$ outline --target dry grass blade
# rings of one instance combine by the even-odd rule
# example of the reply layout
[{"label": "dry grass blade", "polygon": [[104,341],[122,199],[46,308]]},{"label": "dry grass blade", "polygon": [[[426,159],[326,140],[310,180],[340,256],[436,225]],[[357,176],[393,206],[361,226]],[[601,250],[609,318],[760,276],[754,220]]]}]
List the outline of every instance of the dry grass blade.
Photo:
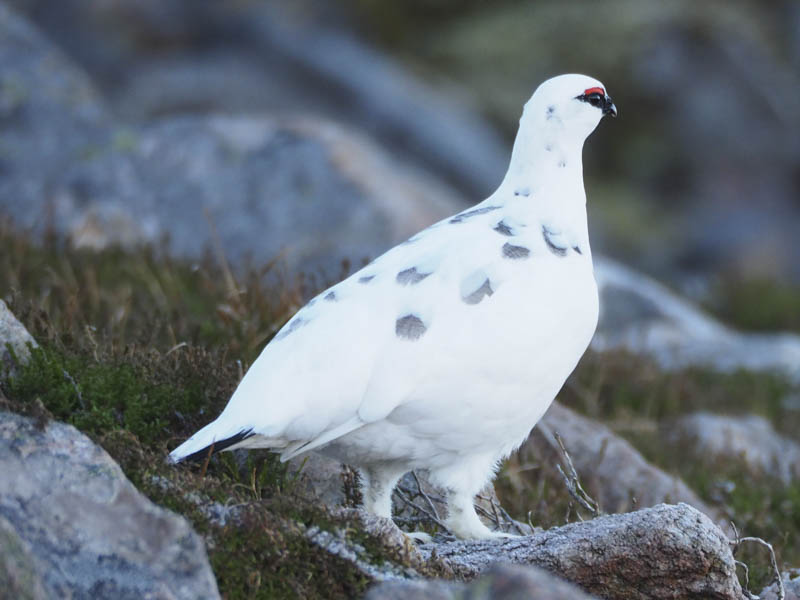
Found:
[{"label": "dry grass blade", "polygon": [[[451,533],[445,524],[435,515],[424,507],[414,502],[410,494],[413,492],[402,486],[397,486],[394,491],[394,494],[409,508],[424,515],[429,521],[435,524],[445,532],[449,534]],[[405,495],[409,493],[409,497]],[[420,519],[420,521],[424,521],[424,519]]]},{"label": "dry grass blade", "polygon": [[[786,600],[786,594],[780,570],[778,566],[775,552],[773,546],[762,538],[750,536],[740,537],[739,532],[734,523],[730,522],[734,532],[735,538],[730,542],[733,547],[733,551],[734,557],[743,542],[754,543],[765,547],[769,553],[771,566],[774,572],[778,590],[778,600]],[[746,565],[737,560],[736,563],[743,566],[745,570],[745,592],[749,598],[757,599],[758,596],[751,594],[747,588],[749,585],[749,570]]]},{"label": "dry grass blade", "polygon": [[[564,457],[568,473],[563,470],[561,465],[555,465],[558,471],[562,477],[570,495],[578,504],[591,513],[594,518],[602,514],[598,504],[583,488],[570,456],[559,433],[555,431],[554,436]],[[581,518],[579,512],[578,517]]]}]

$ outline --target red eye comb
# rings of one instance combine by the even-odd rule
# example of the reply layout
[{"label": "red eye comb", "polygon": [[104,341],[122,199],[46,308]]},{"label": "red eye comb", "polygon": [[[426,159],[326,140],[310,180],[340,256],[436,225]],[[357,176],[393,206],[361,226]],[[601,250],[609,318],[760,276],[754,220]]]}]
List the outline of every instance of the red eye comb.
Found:
[{"label": "red eye comb", "polygon": [[589,88],[584,91],[584,95],[588,95],[596,93],[601,95],[604,96],[606,95],[604,89],[600,87],[591,87],[593,88]]}]

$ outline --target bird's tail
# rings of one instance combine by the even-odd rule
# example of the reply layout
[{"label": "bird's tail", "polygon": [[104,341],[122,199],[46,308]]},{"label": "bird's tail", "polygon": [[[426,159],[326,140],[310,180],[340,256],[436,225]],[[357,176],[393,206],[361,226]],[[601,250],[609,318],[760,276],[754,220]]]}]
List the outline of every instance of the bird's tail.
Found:
[{"label": "bird's tail", "polygon": [[243,443],[247,439],[256,435],[252,429],[232,428],[225,428],[218,419],[201,429],[170,453],[169,462],[176,463],[186,460],[201,460],[220,451],[234,449]]}]

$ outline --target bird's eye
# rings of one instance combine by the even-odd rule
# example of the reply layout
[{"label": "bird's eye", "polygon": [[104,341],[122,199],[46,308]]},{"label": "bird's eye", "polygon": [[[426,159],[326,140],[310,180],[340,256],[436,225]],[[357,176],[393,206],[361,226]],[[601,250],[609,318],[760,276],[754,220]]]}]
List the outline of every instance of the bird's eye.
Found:
[{"label": "bird's eye", "polygon": [[587,96],[587,99],[590,104],[595,107],[600,107],[603,103],[603,98],[600,94],[596,93],[592,93]]}]

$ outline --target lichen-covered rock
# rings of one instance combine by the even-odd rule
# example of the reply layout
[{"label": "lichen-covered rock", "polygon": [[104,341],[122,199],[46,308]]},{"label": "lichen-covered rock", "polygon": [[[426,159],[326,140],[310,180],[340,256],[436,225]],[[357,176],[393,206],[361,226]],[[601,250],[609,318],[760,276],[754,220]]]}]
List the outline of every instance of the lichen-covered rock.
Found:
[{"label": "lichen-covered rock", "polygon": [[51,421],[41,430],[28,418],[0,411],[0,518],[13,527],[2,537],[20,541],[26,547],[35,575],[49,597],[99,598],[210,599],[219,598],[216,583],[208,562],[204,544],[185,519],[154,505],[133,487],[116,463],[101,449],[71,426]]},{"label": "lichen-covered rock", "polygon": [[411,581],[383,583],[374,587],[367,593],[365,600],[406,600],[410,598],[417,600],[458,600],[464,598],[471,600],[520,600],[524,598],[548,600],[590,600],[595,597],[584,592],[579,588],[539,568],[497,563],[491,567],[479,578],[470,584],[448,583],[440,581]]},{"label": "lichen-covered rock", "polygon": [[4,301],[0,298],[0,378],[14,373],[18,362],[26,362],[30,356],[29,346],[36,347],[37,343],[27,330],[8,308]]},{"label": "lichen-covered rock", "polygon": [[779,434],[768,420],[758,415],[735,416],[717,415],[709,413],[696,413],[679,418],[665,430],[665,438],[672,443],[688,443],[689,447],[697,454],[698,458],[712,462],[716,459],[741,460],[753,473],[770,475],[788,483],[800,477],[800,443]]},{"label": "lichen-covered rock", "polygon": [[528,536],[502,540],[446,542],[422,547],[423,552],[434,552],[461,577],[471,579],[482,573],[493,563],[500,560],[518,564],[539,566],[600,596],[620,600],[652,600],[681,598],[690,599],[742,600],[743,596],[728,538],[706,516],[686,504],[662,505],[626,514],[611,515],[555,528]]},{"label": "lichen-covered rock", "polygon": [[0,589],[3,597],[21,600],[46,600],[47,596],[30,551],[25,542],[20,538],[15,529],[5,518],[0,517]]}]

